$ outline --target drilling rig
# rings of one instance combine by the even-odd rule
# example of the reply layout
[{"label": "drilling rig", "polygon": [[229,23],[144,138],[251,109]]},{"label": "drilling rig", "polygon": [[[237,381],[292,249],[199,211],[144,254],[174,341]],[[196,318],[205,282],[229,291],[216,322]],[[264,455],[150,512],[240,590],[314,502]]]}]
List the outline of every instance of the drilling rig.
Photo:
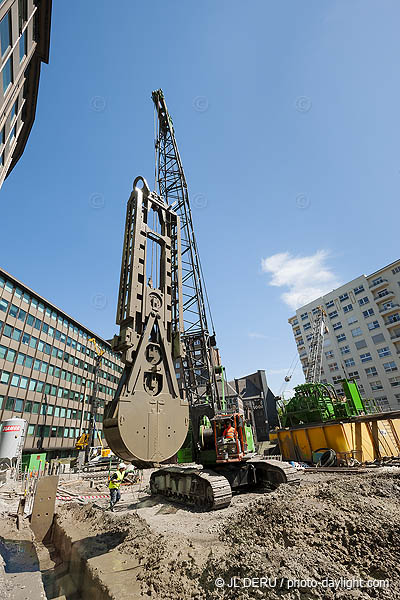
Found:
[{"label": "drilling rig", "polygon": [[[157,115],[156,147],[156,183],[158,191],[151,191],[145,179],[139,176],[135,179],[127,207],[117,315],[120,332],[113,340],[113,350],[120,352],[125,366],[115,397],[106,407],[103,426],[107,441],[115,454],[141,468],[155,466],[172,458],[189,438],[194,466],[163,466],[151,474],[150,487],[152,492],[186,504],[215,509],[229,506],[233,489],[265,484],[300,483],[297,471],[287,463],[262,458],[252,452],[244,415],[239,409],[228,410],[219,391],[223,382],[223,368],[218,364],[214,328],[210,335],[208,317],[210,313],[193,225],[187,185],[171,119],[161,89],[151,94]],[[226,440],[224,432],[230,427],[231,437]],[[183,374],[178,383],[176,371]]]}]

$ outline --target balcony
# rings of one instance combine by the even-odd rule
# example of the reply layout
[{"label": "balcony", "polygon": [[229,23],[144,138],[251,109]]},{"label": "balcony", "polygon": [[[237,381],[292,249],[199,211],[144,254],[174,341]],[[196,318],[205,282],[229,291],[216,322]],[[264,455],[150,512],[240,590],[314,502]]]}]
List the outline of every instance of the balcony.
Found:
[{"label": "balcony", "polygon": [[398,303],[392,303],[391,306],[387,307],[383,307],[379,309],[379,313],[382,314],[388,314],[392,311],[396,311],[400,306]]},{"label": "balcony", "polygon": [[376,303],[380,302],[385,301],[396,295],[390,290],[388,290],[387,293],[381,296],[378,296],[374,298],[374,299]]},{"label": "balcony", "polygon": [[379,287],[386,285],[388,282],[388,280],[384,278],[381,278],[374,283],[369,284],[369,289],[375,289],[373,290],[379,289]]},{"label": "balcony", "polygon": [[400,315],[396,314],[397,315],[393,315],[392,320],[388,321],[385,321],[385,324],[387,328],[395,326],[399,326],[397,325],[400,324]]}]

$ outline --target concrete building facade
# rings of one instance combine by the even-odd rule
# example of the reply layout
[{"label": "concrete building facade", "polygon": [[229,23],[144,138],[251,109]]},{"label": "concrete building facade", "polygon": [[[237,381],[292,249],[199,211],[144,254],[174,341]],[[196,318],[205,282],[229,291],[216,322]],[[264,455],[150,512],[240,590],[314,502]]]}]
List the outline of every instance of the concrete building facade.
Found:
[{"label": "concrete building facade", "polygon": [[337,289],[299,308],[294,316],[289,319],[304,372],[306,371],[311,335],[313,312],[318,306],[322,306],[328,315],[326,319],[328,330],[324,337],[322,381],[333,384],[338,392],[342,391],[340,380],[344,378],[356,379],[363,397],[372,398],[385,410],[398,410],[400,406],[400,259],[369,275],[362,275]]},{"label": "concrete building facade", "polygon": [[110,344],[35,292],[4,271],[0,269],[0,421],[13,417],[25,418],[28,422],[25,452],[36,451],[41,448],[52,456],[66,456],[71,454],[80,431],[87,431],[90,413],[90,402],[93,387],[95,356],[93,344],[89,340],[94,337],[98,345],[105,350],[99,373],[97,398],[99,402],[97,425],[101,434],[104,409],[104,404],[113,398],[123,368],[118,355],[112,351]]},{"label": "concrete building facade", "polygon": [[26,144],[35,118],[41,63],[49,60],[50,29],[51,13],[51,0],[0,0],[0,69],[1,73],[0,82],[0,187],[21,156]]}]

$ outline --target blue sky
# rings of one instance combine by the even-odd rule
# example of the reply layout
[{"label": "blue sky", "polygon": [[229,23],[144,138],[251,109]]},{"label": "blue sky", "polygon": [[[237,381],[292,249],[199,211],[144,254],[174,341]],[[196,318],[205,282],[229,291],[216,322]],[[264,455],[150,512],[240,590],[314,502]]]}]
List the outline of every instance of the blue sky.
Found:
[{"label": "blue sky", "polygon": [[[153,110],[151,90],[162,87],[171,113],[192,198],[202,199],[193,206],[193,217],[221,353],[230,378],[265,368],[270,386],[277,392],[297,350],[287,320],[309,288],[326,292],[362,273],[369,273],[398,258],[398,201],[400,178],[399,125],[400,87],[398,73],[400,4],[394,0],[345,0],[337,1],[253,0],[245,4],[236,0],[156,0],[150,3],[122,0],[115,4],[101,0],[72,3],[53,1],[50,63],[42,67],[37,117],[23,156],[1,190],[2,213],[1,266],[106,339],[116,333],[115,316],[126,203],[135,177],[142,174],[154,185]],[[290,277],[279,276],[282,260]],[[295,373],[293,384],[303,380],[300,372]],[[300,270],[307,264],[307,278]]]}]

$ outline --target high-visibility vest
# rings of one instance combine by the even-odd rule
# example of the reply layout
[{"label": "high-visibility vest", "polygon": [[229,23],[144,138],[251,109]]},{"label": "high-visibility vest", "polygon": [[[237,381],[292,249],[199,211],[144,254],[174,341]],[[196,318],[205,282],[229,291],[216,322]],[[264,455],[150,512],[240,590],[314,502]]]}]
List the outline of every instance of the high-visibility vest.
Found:
[{"label": "high-visibility vest", "polygon": [[231,426],[230,426],[226,428],[223,433],[223,437],[227,440],[234,440],[235,438],[235,429]]},{"label": "high-visibility vest", "polygon": [[[118,470],[113,473],[111,480],[110,478],[109,487],[109,489],[118,489],[123,481],[124,475],[125,474]],[[113,479],[114,475],[118,476],[117,477],[117,480]]]}]

